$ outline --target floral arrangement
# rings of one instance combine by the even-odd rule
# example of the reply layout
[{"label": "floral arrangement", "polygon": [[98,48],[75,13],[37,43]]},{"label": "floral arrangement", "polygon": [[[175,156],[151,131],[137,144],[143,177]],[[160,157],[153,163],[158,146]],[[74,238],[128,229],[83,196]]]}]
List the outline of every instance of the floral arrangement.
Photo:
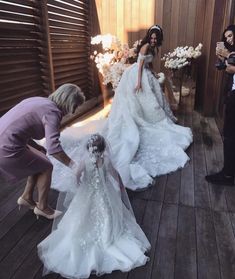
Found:
[{"label": "floral arrangement", "polygon": [[198,58],[202,53],[201,51],[203,46],[200,42],[197,47],[187,46],[183,47],[183,46],[175,48],[173,51],[168,53],[163,56],[162,60],[165,61],[164,65],[166,68],[173,69],[179,69],[191,64],[192,59]]},{"label": "floral arrangement", "polygon": [[116,37],[110,34],[104,35],[98,35],[91,38],[91,45],[102,45],[102,51],[98,53],[96,49],[90,57],[96,62],[96,66],[103,77],[103,82],[106,86],[110,82],[114,90],[118,84],[125,69],[132,63],[136,61],[137,55],[136,49],[139,41],[135,42],[132,48],[129,48],[128,44],[121,44],[120,40]]}]

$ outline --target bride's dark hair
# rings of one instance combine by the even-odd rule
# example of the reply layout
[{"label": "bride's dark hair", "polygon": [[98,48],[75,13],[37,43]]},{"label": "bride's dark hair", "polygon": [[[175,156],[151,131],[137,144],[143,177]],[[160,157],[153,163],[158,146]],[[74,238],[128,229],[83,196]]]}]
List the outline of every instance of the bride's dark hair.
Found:
[{"label": "bride's dark hair", "polygon": [[[137,47],[137,54],[138,54],[142,46],[146,44],[146,43],[150,43],[151,36],[154,32],[156,34],[157,42],[157,49],[162,45],[163,37],[163,32],[162,28],[158,25],[153,25],[155,26],[150,27],[147,32],[145,36],[141,41],[141,42]],[[151,54],[155,55],[155,53],[154,49],[150,51],[153,53]]]},{"label": "bride's dark hair", "polygon": [[104,137],[97,133],[92,135],[91,136],[88,140],[87,145],[87,150],[91,150],[92,148],[92,153],[103,153],[106,147],[106,143]]}]

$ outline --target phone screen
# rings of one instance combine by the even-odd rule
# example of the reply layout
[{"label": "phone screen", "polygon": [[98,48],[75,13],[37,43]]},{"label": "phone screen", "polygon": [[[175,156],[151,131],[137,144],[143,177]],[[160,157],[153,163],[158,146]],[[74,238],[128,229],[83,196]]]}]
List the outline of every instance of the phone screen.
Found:
[{"label": "phone screen", "polygon": [[225,48],[224,43],[225,42],[217,42],[217,47],[221,48]]}]

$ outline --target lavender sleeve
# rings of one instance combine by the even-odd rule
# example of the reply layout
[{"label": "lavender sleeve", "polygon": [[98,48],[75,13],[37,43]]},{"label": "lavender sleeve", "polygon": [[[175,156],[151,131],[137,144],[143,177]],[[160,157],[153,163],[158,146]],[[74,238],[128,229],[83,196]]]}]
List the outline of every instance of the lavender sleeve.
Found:
[{"label": "lavender sleeve", "polygon": [[50,155],[63,151],[59,138],[60,138],[60,126],[61,116],[54,112],[53,113],[47,114],[43,116],[43,121],[45,129],[45,135],[46,141],[47,153]]}]

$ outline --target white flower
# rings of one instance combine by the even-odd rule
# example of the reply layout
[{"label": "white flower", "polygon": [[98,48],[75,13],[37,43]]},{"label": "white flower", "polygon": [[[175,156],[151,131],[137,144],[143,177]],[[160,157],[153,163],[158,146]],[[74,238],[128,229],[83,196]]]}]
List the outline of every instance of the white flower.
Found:
[{"label": "white flower", "polygon": [[179,69],[186,66],[190,64],[192,59],[194,59],[198,58],[201,54],[202,45],[201,43],[195,48],[194,48],[191,46],[181,46],[176,48],[171,52],[169,52],[163,56],[162,60],[165,61],[164,65],[166,68],[173,69]]},{"label": "white flower", "polygon": [[114,90],[117,86],[125,69],[127,68],[130,58],[135,59],[137,56],[136,51],[137,45],[139,44],[138,40],[133,47],[134,48],[129,48],[128,44],[124,44],[122,45],[118,38],[110,34],[104,35],[98,35],[90,39],[92,45],[102,44],[103,53],[97,53],[97,51],[94,51],[91,57],[95,62],[96,66],[103,77],[103,83],[106,84],[111,83]]}]

